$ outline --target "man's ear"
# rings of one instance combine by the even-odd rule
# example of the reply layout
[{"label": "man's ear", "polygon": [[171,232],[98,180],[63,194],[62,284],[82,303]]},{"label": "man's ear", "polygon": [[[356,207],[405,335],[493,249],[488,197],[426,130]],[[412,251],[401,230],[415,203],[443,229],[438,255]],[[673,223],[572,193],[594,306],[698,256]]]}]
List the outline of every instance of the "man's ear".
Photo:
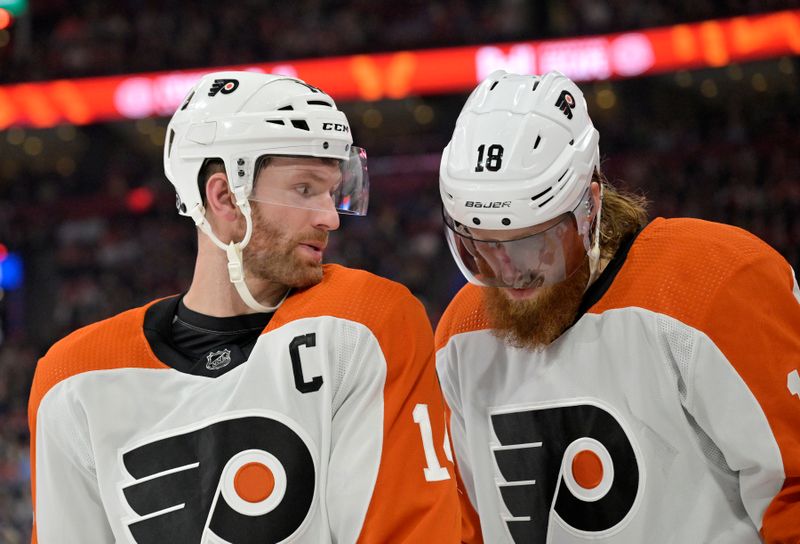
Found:
[{"label": "man's ear", "polygon": [[224,222],[235,222],[241,213],[235,203],[235,198],[229,187],[226,174],[222,172],[218,172],[211,175],[208,180],[205,187],[206,205],[207,212],[213,217]]},{"label": "man's ear", "polygon": [[600,184],[596,181],[592,181],[590,184],[591,195],[593,200],[593,213],[592,222],[596,216],[597,212],[600,208],[601,200],[601,191]]}]

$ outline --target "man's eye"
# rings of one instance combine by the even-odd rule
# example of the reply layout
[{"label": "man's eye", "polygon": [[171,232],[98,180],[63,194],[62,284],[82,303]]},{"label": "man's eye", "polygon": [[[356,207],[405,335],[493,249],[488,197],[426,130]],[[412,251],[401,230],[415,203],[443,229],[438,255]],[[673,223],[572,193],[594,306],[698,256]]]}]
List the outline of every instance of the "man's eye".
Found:
[{"label": "man's eye", "polygon": [[295,190],[300,194],[304,196],[308,196],[311,193],[310,186],[306,185],[298,185],[300,186],[296,186]]}]

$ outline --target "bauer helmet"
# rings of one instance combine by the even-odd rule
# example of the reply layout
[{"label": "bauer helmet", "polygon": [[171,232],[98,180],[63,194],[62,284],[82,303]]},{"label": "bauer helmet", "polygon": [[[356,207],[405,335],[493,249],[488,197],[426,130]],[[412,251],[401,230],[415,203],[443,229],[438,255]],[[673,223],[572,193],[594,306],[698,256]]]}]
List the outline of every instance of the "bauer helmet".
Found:
[{"label": "bauer helmet", "polygon": [[596,216],[590,184],[599,161],[599,134],[592,124],[582,92],[569,78],[555,71],[541,76],[520,75],[497,71],[479,84],[467,100],[460,114],[451,140],[443,152],[440,168],[440,190],[448,244],[459,267],[470,282],[483,286],[518,288],[542,287],[563,281],[583,264],[588,252],[593,276],[599,257],[596,234],[592,249],[592,223]]}]

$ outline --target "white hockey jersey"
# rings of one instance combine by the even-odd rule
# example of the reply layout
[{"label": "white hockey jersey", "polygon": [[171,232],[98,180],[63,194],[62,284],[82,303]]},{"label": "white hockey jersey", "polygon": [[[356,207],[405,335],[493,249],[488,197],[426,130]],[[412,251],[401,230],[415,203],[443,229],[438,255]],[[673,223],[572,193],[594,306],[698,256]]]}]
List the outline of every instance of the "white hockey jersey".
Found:
[{"label": "white hockey jersey", "polygon": [[216,378],[177,372],[160,357],[159,338],[168,337],[172,315],[156,315],[157,302],[83,328],[54,345],[37,367],[30,402],[35,518],[34,541],[43,544],[157,543],[377,543],[458,542],[460,517],[452,464],[446,460],[444,406],[434,372],[432,331],[422,307],[403,286],[364,272],[326,265],[321,284],[291,295],[273,316],[245,362]]},{"label": "white hockey jersey", "polygon": [[491,333],[480,288],[468,284],[454,299],[436,330],[437,369],[451,413],[450,426],[459,474],[467,493],[465,542],[505,543],[729,544],[765,542],[798,543],[800,539],[800,295],[793,271],[783,258],[754,236],[732,227],[691,219],[656,219],[621,249],[586,295],[581,315],[561,337],[540,352],[511,348]]}]

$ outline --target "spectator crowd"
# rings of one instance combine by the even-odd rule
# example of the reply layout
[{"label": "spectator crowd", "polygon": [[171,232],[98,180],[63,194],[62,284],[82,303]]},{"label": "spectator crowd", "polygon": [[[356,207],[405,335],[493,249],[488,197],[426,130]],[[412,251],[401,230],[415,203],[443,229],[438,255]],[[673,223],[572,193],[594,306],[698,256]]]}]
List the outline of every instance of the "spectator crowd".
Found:
[{"label": "spectator crowd", "polygon": [[299,0],[291,2],[248,0],[230,3],[202,0],[196,2],[140,0],[69,2],[65,0],[39,0],[30,3],[30,24],[25,39],[0,48],[0,81],[23,81],[249,63],[370,52],[596,34],[792,8],[799,6],[796,0],[700,0],[666,3],[655,0],[640,1],[552,0],[531,3],[524,0],[412,0],[405,2],[377,2],[365,0]]}]

